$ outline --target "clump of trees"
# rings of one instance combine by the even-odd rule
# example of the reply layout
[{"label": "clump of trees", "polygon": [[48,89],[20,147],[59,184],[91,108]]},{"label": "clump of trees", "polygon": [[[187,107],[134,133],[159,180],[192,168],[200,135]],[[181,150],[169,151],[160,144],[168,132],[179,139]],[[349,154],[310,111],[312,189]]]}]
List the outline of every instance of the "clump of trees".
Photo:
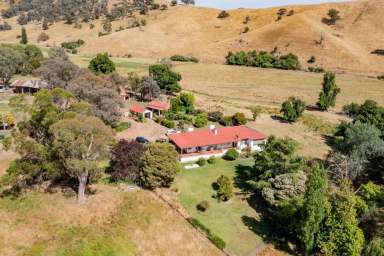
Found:
[{"label": "clump of trees", "polygon": [[[120,87],[123,87],[128,81],[116,73],[111,73],[107,75],[97,75],[86,69],[81,69],[71,62],[65,52],[59,48],[54,48],[49,53],[50,58],[45,61],[34,73],[36,75],[40,77],[44,80],[58,87],[66,89],[73,93],[77,98],[87,101],[92,105],[92,109],[96,116],[100,117],[105,123],[114,127],[117,125],[121,117],[120,109],[121,103],[118,91]],[[99,62],[96,62],[96,69],[99,70],[98,67]],[[100,68],[103,72],[106,69]]]},{"label": "clump of trees", "polygon": [[327,17],[323,18],[322,21],[324,23],[328,25],[335,25],[337,21],[341,19],[341,18],[339,14],[340,12],[338,10],[334,9],[330,9],[329,11],[328,9]]},{"label": "clump of trees", "polygon": [[0,44],[0,84],[8,85],[13,75],[17,74],[21,74],[25,75],[30,74],[36,69],[40,66],[44,58],[42,53],[40,49],[33,45],[18,45],[4,44]]},{"label": "clump of trees", "polygon": [[266,68],[272,68],[290,70],[296,70],[300,69],[300,64],[299,60],[297,56],[291,53],[284,55],[278,56],[272,53],[252,51],[248,52],[241,51],[235,53],[229,52],[226,58],[226,65],[233,65],[248,66]]},{"label": "clump of trees", "polygon": [[337,86],[336,81],[336,77],[334,73],[326,73],[324,75],[322,87],[322,91],[320,92],[319,99],[317,103],[317,105],[321,111],[327,111],[330,107],[334,107],[336,102],[336,98],[339,93],[340,93],[341,89]]},{"label": "clump of trees", "polygon": [[289,122],[296,122],[302,115],[304,111],[306,106],[304,102],[298,98],[294,97],[290,97],[284,102],[283,103],[280,112],[283,113],[283,119]]},{"label": "clump of trees", "polygon": [[156,81],[160,88],[160,89],[165,91],[168,93],[174,93],[179,92],[181,91],[181,87],[178,83],[181,79],[181,75],[178,73],[172,71],[168,65],[164,64],[156,64],[149,67],[149,73],[152,78]]}]

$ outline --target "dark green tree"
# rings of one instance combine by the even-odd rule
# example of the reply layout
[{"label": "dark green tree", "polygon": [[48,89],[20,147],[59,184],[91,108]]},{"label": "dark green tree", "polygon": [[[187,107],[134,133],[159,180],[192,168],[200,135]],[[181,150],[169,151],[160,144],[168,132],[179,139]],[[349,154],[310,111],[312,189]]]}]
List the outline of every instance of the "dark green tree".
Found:
[{"label": "dark green tree", "polygon": [[301,100],[298,98],[293,97],[289,97],[287,101],[283,102],[280,112],[283,113],[283,119],[289,122],[295,122],[297,121],[299,117],[301,117],[305,109],[305,103]]},{"label": "dark green tree", "polygon": [[298,171],[303,165],[303,159],[296,156],[297,144],[294,140],[288,138],[280,139],[273,136],[269,137],[267,142],[264,146],[262,151],[256,152],[254,156],[255,160],[254,166],[248,177],[246,182],[255,190],[259,190],[266,186],[269,186],[268,180],[271,178],[275,178],[278,175],[286,173],[294,173]]},{"label": "dark green tree", "polygon": [[322,90],[319,96],[319,101],[318,99],[317,105],[321,111],[327,111],[330,107],[334,107],[336,102],[336,98],[338,94],[339,94],[341,90],[340,89],[336,84],[335,78],[336,78],[334,73],[325,73],[322,86]]},{"label": "dark green tree", "polygon": [[300,221],[299,240],[301,241],[301,245],[307,255],[312,255],[315,244],[316,235],[320,230],[321,224],[328,213],[330,206],[328,199],[328,190],[326,172],[323,167],[324,166],[316,165],[310,169],[306,186],[307,188],[304,197],[303,207],[302,208]]},{"label": "dark green tree", "polygon": [[28,42],[27,33],[25,28],[23,27],[22,26],[21,33],[21,38],[20,43],[23,44],[27,44]]},{"label": "dark green tree", "polygon": [[171,71],[171,69],[165,64],[157,64],[149,67],[149,73],[152,78],[157,82],[160,88],[161,89],[166,91],[169,93],[181,92],[181,88],[178,83],[181,79],[181,75],[178,73]]},{"label": "dark green tree", "polygon": [[349,185],[342,184],[340,190],[335,192],[331,197],[331,208],[330,212],[324,221],[321,227],[321,230],[318,235],[316,245],[320,250],[321,253],[325,255],[341,255],[360,256],[364,245],[364,235],[362,231],[358,226],[358,221],[356,217],[356,197],[350,190]]},{"label": "dark green tree", "polygon": [[160,187],[169,187],[179,170],[179,157],[175,149],[171,144],[163,143],[154,143],[149,145],[146,151],[143,156],[142,161],[142,167],[139,174],[138,181],[140,185],[146,188],[153,189]]},{"label": "dark green tree", "polygon": [[116,69],[115,65],[110,59],[107,53],[102,53],[104,54],[99,53],[101,54],[97,54],[97,56],[90,61],[88,68],[94,73],[98,75],[99,74],[109,74],[115,71]]},{"label": "dark green tree", "polygon": [[172,112],[179,112],[192,113],[196,110],[195,109],[194,103],[195,105],[195,99],[193,94],[189,93],[181,93],[181,94],[171,100],[171,108]]}]

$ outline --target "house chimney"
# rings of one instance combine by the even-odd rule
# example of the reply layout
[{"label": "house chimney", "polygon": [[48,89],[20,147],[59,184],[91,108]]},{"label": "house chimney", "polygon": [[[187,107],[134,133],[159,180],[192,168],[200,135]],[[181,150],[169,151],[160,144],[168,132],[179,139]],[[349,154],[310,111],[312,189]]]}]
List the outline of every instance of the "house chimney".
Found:
[{"label": "house chimney", "polygon": [[211,131],[216,135],[218,134],[218,128],[215,128]]},{"label": "house chimney", "polygon": [[216,127],[214,124],[211,124],[209,127],[209,129],[213,131]]},{"label": "house chimney", "polygon": [[187,131],[189,132],[193,132],[194,130],[194,128],[192,127],[188,127]]}]

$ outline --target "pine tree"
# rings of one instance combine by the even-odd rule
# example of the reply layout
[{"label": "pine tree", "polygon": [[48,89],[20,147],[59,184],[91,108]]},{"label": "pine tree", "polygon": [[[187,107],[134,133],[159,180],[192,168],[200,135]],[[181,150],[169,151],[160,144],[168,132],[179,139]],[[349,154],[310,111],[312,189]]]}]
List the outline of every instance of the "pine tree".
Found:
[{"label": "pine tree", "polygon": [[327,111],[330,107],[334,107],[336,102],[336,96],[340,93],[340,89],[336,84],[335,78],[335,74],[333,73],[327,73],[324,75],[323,84],[322,83],[323,88],[322,91],[319,96],[319,100],[317,103],[317,105],[321,111]]},{"label": "pine tree", "polygon": [[20,43],[23,44],[27,44],[28,42],[27,35],[26,31],[24,27],[22,27],[21,34],[21,38]]},{"label": "pine tree", "polygon": [[315,239],[316,234],[320,231],[320,226],[322,222],[326,216],[329,210],[330,206],[327,195],[327,180],[325,171],[322,166],[317,165],[312,168],[309,174],[307,184],[307,188],[304,197],[304,203],[303,205],[299,239],[305,252],[310,255],[314,247]]}]

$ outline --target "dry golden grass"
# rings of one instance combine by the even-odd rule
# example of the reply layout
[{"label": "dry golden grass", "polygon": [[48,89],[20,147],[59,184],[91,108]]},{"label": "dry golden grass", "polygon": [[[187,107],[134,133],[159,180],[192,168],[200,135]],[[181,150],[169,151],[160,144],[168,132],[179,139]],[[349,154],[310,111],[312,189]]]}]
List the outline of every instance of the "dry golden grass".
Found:
[{"label": "dry golden grass", "polygon": [[0,198],[0,216],[2,220],[0,224],[0,255],[86,255],[96,255],[108,255],[222,255],[205,237],[203,237],[182,218],[151,194],[145,191],[128,192],[124,193],[116,188],[108,185],[98,185],[93,187],[97,192],[89,197],[85,205],[77,206],[73,197],[66,197],[60,193],[46,193],[30,192],[21,198],[13,200],[6,198]]},{"label": "dry golden grass", "polygon": [[[250,106],[256,104],[277,106],[280,107],[282,102],[290,96],[296,96],[301,98],[309,105],[315,105],[322,86],[323,75],[321,74],[297,71],[290,71],[233,66],[213,64],[186,64],[176,66],[175,70],[181,73],[183,78],[182,83],[184,89],[195,92],[203,95],[212,96],[223,101],[230,101],[238,104],[242,106]],[[345,74],[338,74],[336,80],[338,85],[341,89],[341,93],[338,96],[335,111],[339,111],[343,105],[353,102],[361,103],[368,99],[376,100],[379,104],[384,105],[384,83],[375,78]]]},{"label": "dry golden grass", "polygon": [[[102,30],[100,21],[94,21],[95,29],[90,29],[88,23],[83,23],[81,29],[76,29],[71,25],[56,23],[46,31],[50,37],[49,41],[38,43],[42,46],[51,45],[59,45],[61,42],[80,39],[86,40],[86,44],[80,48],[80,52],[90,54],[107,51],[115,56],[123,56],[130,53],[135,57],[160,58],[175,54],[194,55],[204,62],[215,63],[224,63],[224,58],[228,51],[249,50],[253,49],[270,51],[277,46],[280,53],[292,52],[298,55],[303,65],[307,65],[307,61],[313,54],[317,59],[316,65],[331,70],[335,70],[376,75],[383,72],[384,57],[370,54],[371,51],[382,47],[384,43],[384,30],[383,26],[384,18],[381,12],[384,7],[384,1],[363,0],[339,4],[329,4],[302,6],[290,6],[286,9],[293,9],[296,13],[291,17],[284,16],[281,21],[276,21],[278,8],[252,10],[242,9],[229,11],[231,16],[225,19],[217,19],[219,10],[214,9],[182,6],[170,7],[168,11],[153,11],[147,16],[138,16],[138,19],[147,19],[147,25],[141,29],[135,28],[112,33],[106,36],[98,37],[98,32]],[[336,26],[328,26],[320,22],[330,8],[338,9],[342,18]],[[17,42],[16,36],[21,32],[14,18],[9,21],[13,26],[13,30],[1,32],[0,42]],[[31,44],[36,42],[38,36],[41,32],[41,23],[34,23],[26,26]],[[130,19],[125,19],[113,22],[113,31],[128,24]],[[324,38],[324,42],[322,46],[315,44],[322,34]],[[246,16],[251,16],[251,21],[247,24],[242,24]],[[240,33],[246,26],[250,28],[249,32],[245,34]]]}]

